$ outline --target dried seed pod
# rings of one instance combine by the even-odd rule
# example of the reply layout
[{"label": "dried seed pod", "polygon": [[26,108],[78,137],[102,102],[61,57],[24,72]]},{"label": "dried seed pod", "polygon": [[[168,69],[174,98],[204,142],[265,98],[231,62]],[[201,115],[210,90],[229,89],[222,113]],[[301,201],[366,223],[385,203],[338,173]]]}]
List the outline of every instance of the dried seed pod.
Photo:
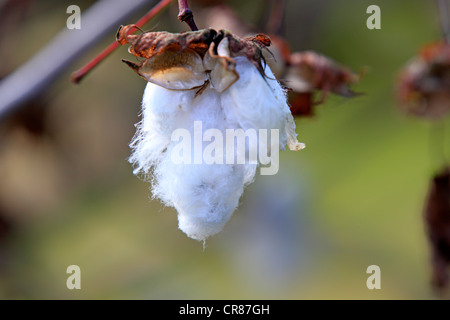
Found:
[{"label": "dried seed pod", "polygon": [[397,96],[401,109],[407,113],[428,119],[438,119],[448,114],[450,110],[450,45],[444,42],[440,42],[424,47],[421,51],[418,56],[413,58],[404,68],[401,72],[398,81]]},{"label": "dried seed pod", "polygon": [[[325,56],[312,51],[298,52],[292,53],[287,43],[283,38],[276,36],[271,36],[273,47],[272,45],[273,58],[270,64],[272,69],[278,77],[282,79],[286,87],[290,89],[288,93],[292,114],[296,116],[313,116],[314,112],[314,106],[318,105],[324,102],[330,93],[349,98],[360,94],[353,91],[350,86],[360,80],[361,75],[356,73]],[[321,93],[320,99],[313,99],[317,93]]]},{"label": "dried seed pod", "polygon": [[310,117],[314,116],[314,106],[316,105],[314,102],[313,92],[296,92],[291,90],[288,94],[292,114],[295,116]]},{"label": "dried seed pod", "polygon": [[[293,107],[292,111],[294,115],[305,116],[312,116],[314,112],[313,106],[323,103],[330,92],[348,98],[358,96],[350,87],[350,85],[359,81],[361,76],[354,73],[349,69],[338,64],[329,58],[315,52],[309,51],[303,52],[293,53],[290,57],[290,66],[287,71],[286,80],[286,84],[291,88],[293,92],[290,96],[290,102]],[[321,98],[317,101],[313,100],[312,93],[321,90]]]},{"label": "dried seed pod", "polygon": [[433,272],[432,275],[432,284],[438,289],[445,289],[448,285],[448,267],[450,263],[450,168],[446,168],[432,179],[427,201],[424,215],[427,232],[431,247]]},{"label": "dried seed pod", "polygon": [[[293,89],[297,87],[296,91],[301,92],[308,91],[312,89],[322,90],[326,94],[329,92],[346,97],[352,97],[357,94],[350,89],[349,85],[358,81],[360,77],[349,69],[339,65],[328,57],[311,51],[307,51],[305,52],[295,53],[291,55],[290,60],[291,67],[287,78],[288,80],[292,79]],[[303,79],[304,83],[296,83],[300,77]]]}]

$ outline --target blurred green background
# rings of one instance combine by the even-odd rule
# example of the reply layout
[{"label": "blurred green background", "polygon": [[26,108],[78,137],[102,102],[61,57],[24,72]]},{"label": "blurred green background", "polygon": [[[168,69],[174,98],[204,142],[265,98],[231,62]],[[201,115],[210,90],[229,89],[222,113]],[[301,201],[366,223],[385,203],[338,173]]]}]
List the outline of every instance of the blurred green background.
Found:
[{"label": "blurred green background", "polygon": [[[422,217],[429,179],[442,163],[434,141],[439,125],[404,116],[397,108],[394,95],[397,72],[424,45],[440,38],[437,10],[432,0],[321,0],[288,1],[285,35],[293,51],[315,50],[357,71],[367,68],[368,72],[354,89],[365,94],[353,99],[331,96],[324,105],[319,106],[315,118],[296,120],[299,140],[306,143],[306,150],[280,153],[280,172],[275,176],[259,176],[245,192],[239,208],[221,233],[207,240],[205,250],[201,243],[188,238],[177,227],[176,212],[151,199],[149,185],[135,177],[127,161],[130,151],[128,146],[139,120],[140,101],[146,83],[119,60],[130,57],[125,47],[119,49],[77,86],[69,82],[70,73],[87,62],[114,39],[115,31],[84,55],[36,102],[42,110],[43,134],[32,133],[13,119],[0,124],[0,215],[5,224],[0,239],[0,299],[435,299],[429,284],[429,250]],[[0,47],[5,75],[20,66],[65,27],[67,5],[76,3],[84,11],[95,1],[35,1],[20,26],[10,30],[9,45]],[[263,0],[227,1],[248,23],[259,24]],[[179,32],[187,28],[176,19],[177,8],[174,3],[169,9],[148,24],[146,28]],[[81,290],[68,290],[66,268],[73,263],[81,267]],[[368,30],[366,9],[371,3],[381,7],[381,30]],[[366,268],[374,264],[381,267],[381,290],[368,290]],[[190,1],[199,17],[205,2]],[[198,27],[207,27],[199,18]]]}]

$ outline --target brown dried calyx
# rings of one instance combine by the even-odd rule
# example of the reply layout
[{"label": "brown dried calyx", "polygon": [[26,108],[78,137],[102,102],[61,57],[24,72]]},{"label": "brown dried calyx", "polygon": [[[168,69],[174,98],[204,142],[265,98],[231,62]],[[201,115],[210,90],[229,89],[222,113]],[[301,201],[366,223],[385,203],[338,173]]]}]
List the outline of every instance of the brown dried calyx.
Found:
[{"label": "brown dried calyx", "polygon": [[439,42],[424,47],[419,54],[410,61],[401,72],[398,83],[397,95],[400,106],[406,113],[429,119],[438,119],[446,115],[450,112],[450,44],[443,42]]},{"label": "brown dried calyx", "polygon": [[128,51],[135,56],[146,59],[137,63],[126,60],[122,60],[137,73],[148,81],[169,89],[180,90],[200,89],[210,83],[219,93],[226,89],[240,78],[235,69],[236,65],[234,58],[238,56],[244,56],[256,66],[260,73],[264,76],[264,71],[262,50],[270,44],[270,39],[266,36],[261,34],[250,38],[239,38],[224,30],[217,31],[210,29],[181,33],[157,32],[146,32],[139,35],[129,35],[129,31],[137,26],[130,25],[120,27],[117,33],[116,39],[121,45],[130,44]]}]

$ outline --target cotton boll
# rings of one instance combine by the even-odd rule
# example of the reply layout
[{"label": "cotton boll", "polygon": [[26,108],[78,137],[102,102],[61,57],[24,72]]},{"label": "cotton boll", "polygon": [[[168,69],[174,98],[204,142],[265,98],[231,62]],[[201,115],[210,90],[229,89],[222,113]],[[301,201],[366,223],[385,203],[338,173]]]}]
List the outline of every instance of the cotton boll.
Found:
[{"label": "cotton boll", "polygon": [[[252,181],[256,170],[256,165],[212,164],[182,164],[176,165],[168,158],[174,144],[169,147],[166,158],[157,168],[158,185],[154,191],[164,202],[176,208],[178,212],[179,228],[190,237],[197,240],[204,240],[208,237],[220,232],[239,204],[239,200],[244,190],[244,186]],[[219,95],[214,89],[209,89],[192,100],[192,109],[185,115],[186,121],[184,128],[188,129],[194,139],[194,121],[202,121],[202,136],[207,129],[220,129],[223,133],[224,129],[236,128],[233,124],[227,123],[224,118],[224,111],[220,102]],[[208,143],[204,143],[201,152],[203,152]],[[224,142],[223,147],[223,155],[226,151]],[[191,151],[195,152],[193,144]]]},{"label": "cotton boll", "polygon": [[[236,209],[245,187],[253,181],[258,164],[254,156],[257,148],[260,163],[266,164],[268,154],[276,165],[278,157],[278,149],[288,144],[290,148],[298,150],[301,146],[296,139],[295,126],[284,92],[267,66],[263,76],[255,65],[260,63],[261,46],[271,41],[263,36],[247,39],[239,39],[224,31],[205,30],[191,33],[173,34],[162,32],[150,32],[135,37],[123,31],[119,33],[119,42],[132,44],[128,52],[147,59],[138,63],[125,61],[134,71],[149,81],[144,93],[142,105],[142,120],[137,126],[137,132],[130,145],[133,151],[129,161],[135,165],[134,174],[144,174],[145,179],[151,178],[153,196],[168,206],[174,207],[178,213],[179,228],[193,239],[204,240],[220,231]],[[217,45],[218,37],[223,37]],[[271,128],[279,131],[271,133]],[[267,137],[260,137],[265,132]]]}]

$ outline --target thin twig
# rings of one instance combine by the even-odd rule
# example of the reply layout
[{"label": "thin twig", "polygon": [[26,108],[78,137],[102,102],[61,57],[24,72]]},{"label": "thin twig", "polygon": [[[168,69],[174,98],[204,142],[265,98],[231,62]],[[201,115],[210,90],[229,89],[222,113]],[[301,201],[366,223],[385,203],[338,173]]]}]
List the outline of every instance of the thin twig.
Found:
[{"label": "thin twig", "polygon": [[190,9],[187,3],[187,0],[178,0],[179,8],[179,10],[178,19],[183,22],[186,22],[192,31],[197,31],[198,29],[195,23],[192,11]]},{"label": "thin twig", "polygon": [[[71,81],[77,84],[93,69],[102,61],[118,48],[121,45],[116,41],[114,41],[91,61],[81,68],[73,73],[72,72]],[[173,0],[161,0],[158,4],[153,7],[150,11],[135,23],[138,28],[142,27],[153,18],[169,5]]]},{"label": "thin twig", "polygon": [[448,9],[447,0],[437,0],[437,4],[438,8],[441,27],[446,43],[450,43],[450,30],[449,13]]},{"label": "thin twig", "polygon": [[93,69],[102,61],[107,57],[119,47],[119,43],[117,42],[113,42],[92,60],[84,66],[76,71],[72,73],[71,78],[70,78],[73,83],[77,84]]},{"label": "thin twig", "polygon": [[4,118],[7,114],[43,92],[52,83],[70,66],[73,61],[101,39],[105,35],[145,5],[153,5],[157,0],[101,0],[93,4],[82,16],[82,26],[80,30],[69,30],[65,28],[49,43],[29,60],[0,82],[0,119]]}]

